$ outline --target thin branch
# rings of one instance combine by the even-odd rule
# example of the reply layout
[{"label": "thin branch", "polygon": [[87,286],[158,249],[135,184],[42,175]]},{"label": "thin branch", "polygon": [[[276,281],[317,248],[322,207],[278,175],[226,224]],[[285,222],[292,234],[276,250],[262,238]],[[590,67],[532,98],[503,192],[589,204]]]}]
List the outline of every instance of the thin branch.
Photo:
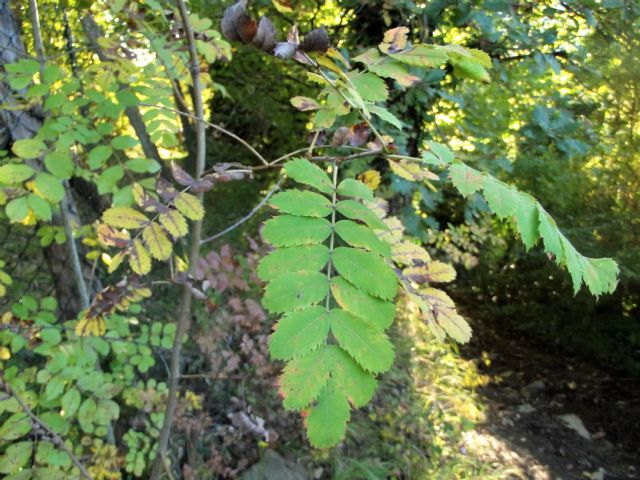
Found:
[{"label": "thin branch", "polygon": [[269,199],[279,188],[284,179],[280,178],[276,184],[258,204],[246,215],[237,221],[233,224],[222,231],[215,234],[205,239],[200,242],[201,245],[211,242],[225,235],[241,225],[253,217],[262,206],[264,206]]},{"label": "thin branch", "polygon": [[148,107],[161,109],[170,111],[174,113],[194,120],[199,124],[203,124],[232,138],[243,145],[250,151],[265,165],[269,165],[266,159],[246,141],[232,132],[216,124],[214,124],[196,116],[186,112],[183,112],[174,108],[161,105],[143,103],[139,103],[139,105]]},{"label": "thin branch", "polygon": [[[180,367],[183,337],[189,331],[191,310],[192,292],[189,282],[184,283],[180,310],[177,322],[176,335],[171,354],[169,388],[168,398],[162,427],[158,441],[158,451],[152,468],[150,480],[158,480],[161,476],[168,447],[177,400],[180,374]],[[193,84],[192,99],[196,116],[196,153],[194,177],[196,181],[200,179],[204,171],[206,156],[206,145],[204,111],[202,86],[200,80],[200,67],[194,33],[189,20],[189,15],[184,0],[176,0],[182,22],[189,51],[191,76]],[[202,221],[197,221],[193,225],[190,243],[189,264],[189,275],[193,275],[199,258],[202,227]],[[204,194],[200,193],[197,198],[202,205]]]},{"label": "thin branch", "polygon": [[11,387],[8,382],[4,381],[0,377],[0,382],[7,393],[15,399],[23,411],[30,417],[32,421],[38,424],[52,439],[52,443],[65,451],[70,458],[72,462],[80,471],[82,477],[89,480],[93,480],[92,477],[84,466],[70,448],[65,443],[63,439],[46,425],[40,418],[36,416],[30,408],[24,401]]}]

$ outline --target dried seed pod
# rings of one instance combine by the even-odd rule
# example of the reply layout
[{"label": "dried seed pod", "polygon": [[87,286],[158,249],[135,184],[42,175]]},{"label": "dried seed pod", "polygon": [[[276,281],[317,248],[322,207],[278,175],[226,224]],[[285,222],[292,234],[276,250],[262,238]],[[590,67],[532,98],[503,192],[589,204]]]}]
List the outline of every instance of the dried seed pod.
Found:
[{"label": "dried seed pod", "polygon": [[276,34],[275,27],[272,21],[263,15],[259,22],[256,34],[253,40],[253,42],[257,47],[264,51],[269,52],[273,51],[276,44]]},{"label": "dried seed pod", "polygon": [[221,23],[221,28],[222,32],[227,39],[231,41],[240,41],[244,43],[250,43],[254,38],[256,34],[256,23],[247,15],[245,11],[248,0],[241,0],[225,10]]},{"label": "dried seed pod", "polygon": [[307,34],[302,42],[299,47],[301,51],[308,52],[326,52],[330,45],[330,39],[327,32],[324,28],[319,28],[311,31]]},{"label": "dried seed pod", "polygon": [[246,16],[245,11],[247,0],[241,0],[225,10],[221,23],[221,28],[222,32],[227,39],[231,41],[236,41],[240,39],[236,27],[238,21],[241,16]]}]

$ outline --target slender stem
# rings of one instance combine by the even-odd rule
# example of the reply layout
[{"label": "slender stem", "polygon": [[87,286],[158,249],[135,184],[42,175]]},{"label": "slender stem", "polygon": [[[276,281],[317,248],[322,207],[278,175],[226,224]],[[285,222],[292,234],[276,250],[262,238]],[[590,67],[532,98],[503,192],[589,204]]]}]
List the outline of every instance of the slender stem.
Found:
[{"label": "slender stem", "polygon": [[64,197],[60,204],[60,209],[65,233],[67,240],[70,258],[74,274],[76,286],[80,297],[82,309],[87,309],[90,304],[90,299],[87,286],[85,282],[79,255],[73,234],[69,208],[69,202],[70,192],[66,189]]},{"label": "slender stem", "polygon": [[308,149],[307,153],[307,157],[311,157],[315,146],[319,137],[320,131],[320,129],[319,129],[315,131],[313,139]]},{"label": "slender stem", "polygon": [[84,466],[70,448],[66,444],[62,438],[48,427],[40,418],[36,416],[30,408],[24,401],[11,387],[8,382],[4,381],[0,377],[0,382],[7,393],[14,398],[24,412],[30,417],[32,421],[38,424],[52,439],[52,443],[65,451],[70,458],[72,462],[79,470],[82,477],[89,480],[93,480],[92,477]]},{"label": "slender stem", "polygon": [[[177,321],[176,334],[171,354],[169,388],[167,404],[162,427],[158,441],[158,452],[152,468],[150,480],[158,480],[162,473],[172,427],[174,413],[176,408],[180,374],[180,366],[183,337],[189,331],[192,295],[191,286],[187,280],[183,287],[180,312]],[[189,51],[193,86],[193,103],[196,116],[196,164],[194,178],[199,181],[204,171],[206,152],[204,109],[202,94],[202,86],[200,80],[200,68],[194,33],[190,23],[187,9],[184,0],[176,0],[182,22]],[[199,258],[202,229],[202,221],[194,222],[190,241],[189,266],[189,276],[193,275]],[[202,202],[204,193],[200,193],[197,198]]]},{"label": "slender stem", "polygon": [[[332,164],[333,170],[333,184],[332,203],[331,226],[331,230],[329,248],[329,258],[327,266],[327,282],[331,282],[332,268],[332,256],[334,248],[335,234],[336,212],[337,190],[338,167],[338,163],[335,159]],[[325,307],[328,312],[330,308],[331,292],[330,287],[326,297]]]},{"label": "slender stem", "polygon": [[225,235],[241,225],[255,215],[257,212],[280,187],[281,183],[283,182],[283,178],[280,178],[276,184],[258,204],[246,215],[227,228],[203,240],[201,240],[200,245],[204,245],[205,244],[213,241]]},{"label": "slender stem", "polygon": [[207,126],[228,136],[234,139],[243,145],[259,159],[264,166],[269,165],[269,162],[256,150],[246,141],[232,132],[216,124],[209,122],[198,116],[169,107],[162,105],[139,103],[139,105],[148,107],[161,109],[170,111],[177,114],[190,118],[196,121],[198,125],[202,124],[203,126]]}]

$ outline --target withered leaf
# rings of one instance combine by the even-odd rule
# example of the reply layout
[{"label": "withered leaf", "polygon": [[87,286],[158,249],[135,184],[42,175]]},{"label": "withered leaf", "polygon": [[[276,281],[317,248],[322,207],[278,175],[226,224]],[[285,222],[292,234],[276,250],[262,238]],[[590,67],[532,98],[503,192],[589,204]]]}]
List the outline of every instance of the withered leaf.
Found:
[{"label": "withered leaf", "polygon": [[388,54],[392,54],[404,50],[407,46],[407,36],[410,30],[406,27],[397,27],[385,32],[383,42],[379,46],[380,50]]},{"label": "withered leaf", "polygon": [[264,51],[269,52],[273,51],[276,44],[276,34],[275,27],[272,21],[263,15],[259,22],[256,34],[253,41],[257,48],[259,48]]},{"label": "withered leaf", "polygon": [[320,52],[324,53],[329,49],[330,43],[330,39],[328,34],[324,28],[319,28],[311,31],[306,35],[304,39],[300,45],[300,50],[307,52]]},{"label": "withered leaf", "polygon": [[108,246],[113,246],[119,248],[124,248],[128,246],[130,241],[130,234],[125,230],[120,230],[105,224],[98,224],[97,231],[99,241]]},{"label": "withered leaf", "polygon": [[176,182],[181,185],[185,186],[189,186],[193,185],[194,181],[193,177],[184,170],[174,162],[171,162],[171,168],[172,174]]},{"label": "withered leaf", "polygon": [[[247,0],[239,0],[238,2],[225,10],[221,23],[221,28],[222,32],[227,39],[231,41],[244,41],[250,28],[250,24],[253,23],[253,34],[249,40],[250,42],[255,34],[255,24],[245,12]],[[244,32],[241,36],[241,31]]]},{"label": "withered leaf", "polygon": [[161,177],[156,180],[156,191],[160,196],[164,202],[169,202],[173,200],[177,197],[178,193],[176,190],[168,181]]}]

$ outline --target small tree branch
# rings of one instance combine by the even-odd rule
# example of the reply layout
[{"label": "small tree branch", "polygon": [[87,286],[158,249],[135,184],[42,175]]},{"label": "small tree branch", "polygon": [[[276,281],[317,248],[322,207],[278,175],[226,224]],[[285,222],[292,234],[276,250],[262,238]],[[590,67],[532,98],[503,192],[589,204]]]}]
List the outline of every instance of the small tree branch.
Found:
[{"label": "small tree branch", "polygon": [[14,398],[17,402],[22,410],[30,417],[32,421],[38,424],[52,439],[52,443],[65,451],[70,458],[72,462],[79,470],[82,477],[89,480],[93,480],[92,477],[84,466],[70,448],[66,444],[62,438],[48,427],[40,418],[36,416],[30,408],[24,401],[11,387],[8,382],[4,381],[0,376],[0,383],[7,394]]},{"label": "small tree branch", "polygon": [[[168,398],[162,427],[158,441],[158,451],[152,468],[150,480],[158,480],[162,473],[172,427],[174,413],[177,405],[177,396],[179,385],[181,356],[183,337],[189,330],[191,309],[192,291],[189,281],[184,283],[180,311],[178,316],[176,334],[171,354],[169,388]],[[206,146],[204,112],[202,93],[202,86],[200,80],[200,67],[195,40],[195,36],[190,23],[187,9],[184,0],[176,0],[185,33],[186,40],[189,51],[193,86],[193,103],[196,116],[196,156],[194,178],[199,181],[204,171],[206,154]],[[197,221],[193,225],[190,243],[189,264],[189,274],[193,275],[199,258],[202,227],[202,221]],[[200,193],[197,198],[202,203],[204,193]]]},{"label": "small tree branch", "polygon": [[248,220],[253,217],[262,206],[264,206],[269,199],[280,187],[284,179],[280,178],[276,184],[267,194],[247,215],[243,217],[227,228],[205,239],[200,242],[201,245],[211,242],[225,235],[241,225]]}]

